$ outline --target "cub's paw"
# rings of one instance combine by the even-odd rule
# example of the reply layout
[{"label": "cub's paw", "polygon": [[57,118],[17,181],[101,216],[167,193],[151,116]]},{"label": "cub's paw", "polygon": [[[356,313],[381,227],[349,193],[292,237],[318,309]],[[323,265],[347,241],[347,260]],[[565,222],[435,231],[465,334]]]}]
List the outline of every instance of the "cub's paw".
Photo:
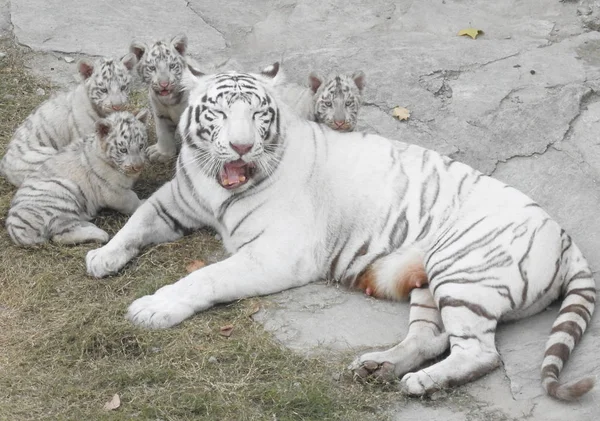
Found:
[{"label": "cub's paw", "polygon": [[372,360],[361,361],[361,358],[358,358],[347,368],[352,371],[355,377],[362,380],[373,380],[386,383],[392,382],[398,379],[397,375],[395,373],[395,365],[390,362],[385,361],[380,363],[376,361]]},{"label": "cub's paw", "polygon": [[184,320],[192,316],[195,312],[192,307],[173,298],[163,294],[155,294],[142,297],[136,300],[129,306],[126,318],[135,324],[143,327],[155,329],[166,328],[171,327],[180,323]]},{"label": "cub's paw", "polygon": [[146,152],[148,157],[151,162],[159,162],[164,163],[169,161],[176,157],[177,153],[175,150],[171,151],[164,151],[160,149],[158,143],[147,147]]},{"label": "cub's paw", "polygon": [[430,375],[423,370],[421,370],[414,373],[407,373],[402,379],[400,385],[401,390],[405,393],[412,396],[423,396],[442,389],[441,385],[435,382]]},{"label": "cub's paw", "polygon": [[88,275],[98,278],[106,277],[119,271],[129,260],[128,254],[122,251],[109,249],[109,245],[104,247],[89,251],[86,256],[86,266]]}]

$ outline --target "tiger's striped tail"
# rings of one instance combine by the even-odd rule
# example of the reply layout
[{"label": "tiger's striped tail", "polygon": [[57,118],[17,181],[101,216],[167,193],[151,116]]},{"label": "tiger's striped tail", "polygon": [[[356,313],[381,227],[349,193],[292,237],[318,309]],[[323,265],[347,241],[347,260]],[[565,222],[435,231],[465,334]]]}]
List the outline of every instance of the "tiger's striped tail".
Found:
[{"label": "tiger's striped tail", "polygon": [[563,288],[564,298],[558,316],[553,325],[547,345],[541,369],[542,385],[549,395],[560,400],[571,401],[580,397],[592,389],[595,383],[595,377],[587,377],[580,380],[561,384],[558,380],[559,374],[575,346],[579,342],[591,319],[594,310],[596,297],[596,286],[590,268],[578,247],[563,233],[563,238],[566,244],[563,248],[562,264],[567,265],[566,280]]}]

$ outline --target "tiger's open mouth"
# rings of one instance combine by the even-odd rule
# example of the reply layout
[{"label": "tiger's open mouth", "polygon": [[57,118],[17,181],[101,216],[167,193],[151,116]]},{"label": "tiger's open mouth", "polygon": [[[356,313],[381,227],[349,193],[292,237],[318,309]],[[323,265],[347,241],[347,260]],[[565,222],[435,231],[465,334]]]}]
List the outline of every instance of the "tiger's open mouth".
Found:
[{"label": "tiger's open mouth", "polygon": [[227,189],[235,189],[247,183],[249,179],[253,176],[256,170],[255,164],[246,162],[240,159],[230,162],[224,164],[218,176],[219,185]]}]

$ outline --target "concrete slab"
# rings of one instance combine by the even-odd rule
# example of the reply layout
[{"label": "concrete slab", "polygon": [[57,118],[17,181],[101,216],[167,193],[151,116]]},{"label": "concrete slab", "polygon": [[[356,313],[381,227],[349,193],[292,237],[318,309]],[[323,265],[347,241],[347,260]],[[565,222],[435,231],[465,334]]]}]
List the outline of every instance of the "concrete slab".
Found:
[{"label": "concrete slab", "polygon": [[[28,63],[33,72],[49,77],[59,86],[73,82],[74,66],[61,59],[65,54],[71,57],[124,54],[133,36],[148,41],[186,31],[190,41],[190,54],[208,69],[256,70],[281,59],[291,79],[303,84],[310,70],[361,69],[367,74],[367,88],[359,128],[428,147],[450,155],[514,185],[538,201],[574,236],[596,272],[600,267],[600,220],[595,216],[600,206],[600,148],[597,135],[600,131],[600,13],[597,1],[519,0],[437,0],[433,2],[363,0],[280,0],[276,2],[196,0],[157,3],[149,0],[88,2],[31,0],[0,0],[0,34],[14,34],[18,41],[37,52]],[[500,328],[497,341],[505,367],[459,390],[469,399],[448,396],[434,403],[414,399],[408,406],[393,408],[391,419],[476,420],[593,420],[600,411],[599,389],[578,403],[569,405],[550,400],[542,394],[538,372],[545,341],[556,312],[554,308],[528,320]],[[284,344],[303,354],[323,353],[347,360],[367,348],[381,348],[395,344],[407,332],[407,305],[382,302],[320,283],[269,297],[270,305],[255,317]],[[596,349],[600,348],[600,325],[597,317],[564,371],[564,380],[600,371]],[[400,104],[413,112],[409,121],[401,123],[390,116],[391,109]],[[456,36],[458,30],[471,26],[485,31],[477,40]]]}]

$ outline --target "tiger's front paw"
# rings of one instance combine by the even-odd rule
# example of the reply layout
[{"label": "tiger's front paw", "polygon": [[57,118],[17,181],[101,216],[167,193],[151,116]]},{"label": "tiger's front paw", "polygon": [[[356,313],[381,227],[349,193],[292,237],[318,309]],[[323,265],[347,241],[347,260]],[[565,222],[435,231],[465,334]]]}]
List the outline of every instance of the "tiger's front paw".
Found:
[{"label": "tiger's front paw", "polygon": [[427,395],[442,389],[442,385],[436,383],[432,377],[423,370],[421,370],[416,372],[407,374],[402,378],[400,387],[403,392],[412,396],[422,396]]},{"label": "tiger's front paw", "polygon": [[158,143],[148,147],[146,150],[147,155],[150,161],[155,162],[159,162],[164,163],[169,161],[176,157],[177,153],[176,149],[166,151],[159,148],[159,144]]},{"label": "tiger's front paw", "polygon": [[136,300],[129,306],[126,318],[135,324],[143,327],[156,329],[172,327],[180,323],[184,320],[192,316],[195,312],[191,306],[182,302],[171,296],[158,292],[153,295],[144,296]]},{"label": "tiger's front paw", "polygon": [[93,250],[89,251],[86,256],[86,266],[88,275],[98,278],[106,277],[119,271],[130,259],[129,254],[121,250],[115,250],[109,245]]}]

